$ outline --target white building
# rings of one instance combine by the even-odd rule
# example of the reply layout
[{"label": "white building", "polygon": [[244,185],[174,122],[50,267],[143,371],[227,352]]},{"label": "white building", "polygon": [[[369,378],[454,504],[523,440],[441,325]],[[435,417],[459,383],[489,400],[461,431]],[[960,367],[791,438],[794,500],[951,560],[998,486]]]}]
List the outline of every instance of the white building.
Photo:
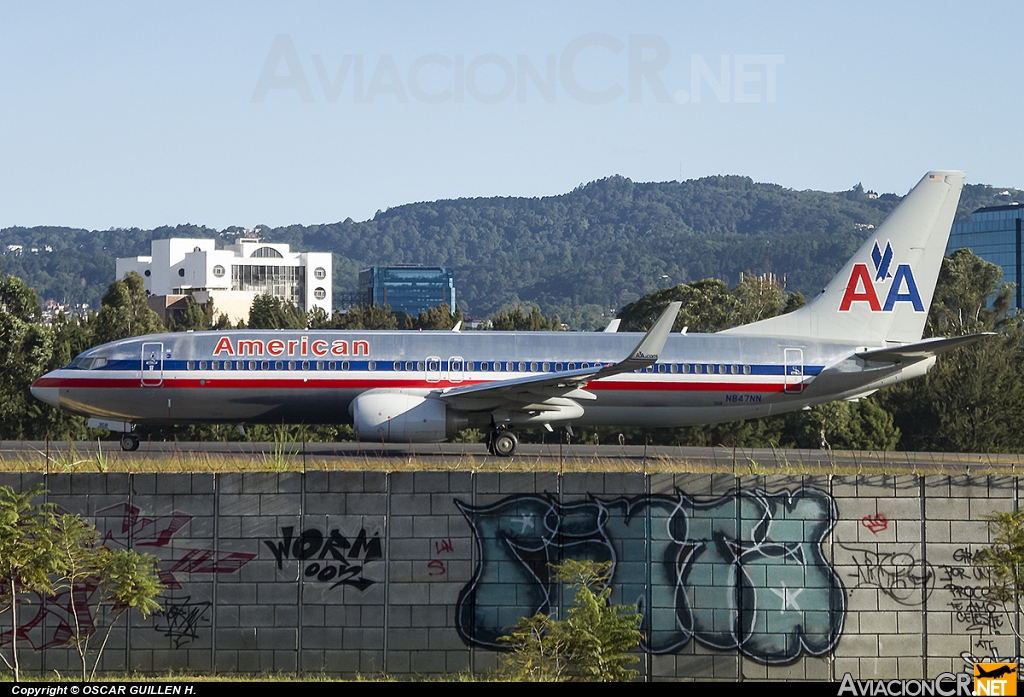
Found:
[{"label": "white building", "polygon": [[151,241],[151,256],[117,259],[116,264],[117,279],[134,270],[143,277],[146,289],[152,296],[193,295],[201,305],[212,299],[218,313],[226,313],[232,321],[247,319],[252,302],[257,295],[268,294],[291,302],[305,313],[318,306],[330,314],[332,310],[332,257],[331,253],[291,252],[288,244],[267,243],[254,239],[242,239],[222,250],[216,250],[214,239],[189,239],[173,238]]}]

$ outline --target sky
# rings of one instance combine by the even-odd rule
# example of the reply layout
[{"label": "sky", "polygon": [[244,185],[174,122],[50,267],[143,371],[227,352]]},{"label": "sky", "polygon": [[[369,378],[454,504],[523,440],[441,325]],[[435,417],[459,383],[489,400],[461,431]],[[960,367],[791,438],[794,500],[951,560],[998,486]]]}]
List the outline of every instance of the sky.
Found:
[{"label": "sky", "polygon": [[443,198],[556,195],[616,173],[642,183],[735,174],[796,189],[847,190],[859,182],[877,192],[906,193],[929,169],[966,169],[969,182],[1024,188],[1021,116],[1024,56],[1019,35],[1024,3],[1014,2],[680,2],[604,3],[335,2],[19,3],[3,0],[0,9],[0,227],[54,225],[99,229],[186,224],[253,227],[363,220],[388,207]]}]

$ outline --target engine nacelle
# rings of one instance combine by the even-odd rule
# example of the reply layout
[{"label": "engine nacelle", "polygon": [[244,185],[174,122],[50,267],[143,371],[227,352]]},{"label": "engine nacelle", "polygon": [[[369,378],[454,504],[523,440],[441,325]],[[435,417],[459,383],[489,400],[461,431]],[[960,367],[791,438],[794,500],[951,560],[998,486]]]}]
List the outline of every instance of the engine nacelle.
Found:
[{"label": "engine nacelle", "polygon": [[445,403],[438,399],[422,394],[417,394],[399,390],[375,389],[361,394],[354,399],[350,407],[355,431],[361,441],[380,441],[398,443],[440,442],[466,426],[465,419],[459,419]]}]

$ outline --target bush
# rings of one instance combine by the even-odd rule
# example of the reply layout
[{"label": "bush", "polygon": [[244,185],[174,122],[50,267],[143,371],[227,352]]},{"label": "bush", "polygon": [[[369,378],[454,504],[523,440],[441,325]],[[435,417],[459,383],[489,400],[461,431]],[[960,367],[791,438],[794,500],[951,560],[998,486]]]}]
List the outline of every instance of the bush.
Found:
[{"label": "bush", "polygon": [[573,606],[568,609],[566,618],[560,619],[541,613],[520,620],[509,635],[499,638],[511,651],[503,657],[498,672],[499,678],[520,681],[630,681],[639,673],[626,667],[640,660],[629,652],[638,646],[642,638],[639,628],[641,619],[634,606],[610,605],[609,573],[612,563],[566,560],[562,564],[552,565],[556,580],[576,589]]}]

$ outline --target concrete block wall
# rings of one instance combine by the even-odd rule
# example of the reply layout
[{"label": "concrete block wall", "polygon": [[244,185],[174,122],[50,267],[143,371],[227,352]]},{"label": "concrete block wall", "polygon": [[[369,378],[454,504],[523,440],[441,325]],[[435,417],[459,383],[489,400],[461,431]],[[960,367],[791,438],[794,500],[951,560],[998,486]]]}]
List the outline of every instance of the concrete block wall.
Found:
[{"label": "concrete block wall", "polygon": [[[103,659],[102,670],[166,671],[432,674],[493,668],[495,639],[520,616],[563,607],[572,599],[547,577],[548,563],[569,557],[614,561],[613,600],[642,607],[646,637],[641,666],[645,679],[839,679],[847,671],[859,679],[927,677],[964,669],[973,659],[1015,657],[1021,652],[1003,608],[987,599],[987,578],[970,560],[989,540],[986,515],[1017,508],[1022,482],[1010,477],[870,476],[829,477],[600,473],[479,473],[439,472],[313,472],[309,473],[0,475],[0,483],[21,490],[42,482],[51,504],[94,521],[109,547],[128,547],[157,556],[165,585],[164,612],[146,619],[134,614],[114,630]],[[65,594],[24,605],[21,659],[27,670],[75,670],[77,657],[62,644],[72,622],[70,596]],[[110,624],[110,610],[103,608],[93,620],[102,631]]]}]

